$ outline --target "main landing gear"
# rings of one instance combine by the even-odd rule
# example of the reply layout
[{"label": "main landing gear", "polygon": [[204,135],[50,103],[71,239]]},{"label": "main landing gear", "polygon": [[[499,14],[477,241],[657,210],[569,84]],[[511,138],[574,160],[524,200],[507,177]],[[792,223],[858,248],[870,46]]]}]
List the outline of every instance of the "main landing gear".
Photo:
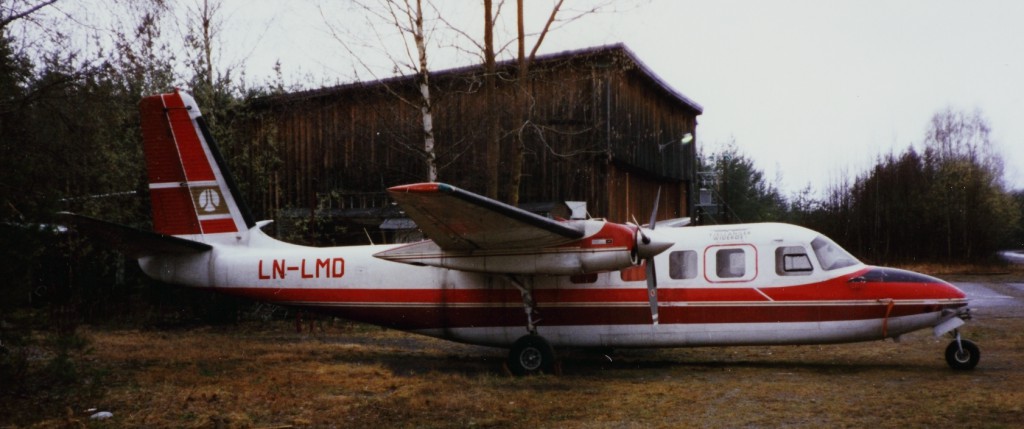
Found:
[{"label": "main landing gear", "polygon": [[543,373],[552,374],[555,369],[555,355],[553,347],[544,338],[537,334],[535,315],[535,304],[529,289],[518,279],[510,274],[509,279],[514,286],[520,291],[527,320],[527,330],[529,334],[519,338],[512,346],[509,352],[507,363],[508,369],[516,376],[534,375]]},{"label": "main landing gear", "polygon": [[945,358],[949,366],[955,370],[970,370],[976,367],[980,359],[980,349],[976,344],[968,340],[962,339],[958,329],[952,332],[954,339],[947,347],[945,351]]},{"label": "main landing gear", "polygon": [[534,375],[543,373],[550,374],[554,373],[555,365],[555,355],[552,346],[542,337],[535,334],[529,334],[518,339],[512,346],[509,352],[507,363],[510,371],[517,376]]}]

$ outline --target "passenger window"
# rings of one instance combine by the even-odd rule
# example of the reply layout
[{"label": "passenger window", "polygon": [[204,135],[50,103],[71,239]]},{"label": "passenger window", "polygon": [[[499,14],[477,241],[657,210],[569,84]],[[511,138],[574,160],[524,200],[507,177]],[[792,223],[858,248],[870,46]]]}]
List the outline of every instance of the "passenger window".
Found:
[{"label": "passenger window", "polygon": [[595,283],[598,278],[598,273],[589,273],[587,274],[579,274],[570,276],[571,283],[576,284],[588,284]]},{"label": "passenger window", "polygon": [[732,244],[728,245],[712,245],[705,249],[702,259],[704,266],[702,271],[705,278],[712,283],[732,283],[753,281],[758,275],[758,249],[752,245],[746,244]]},{"label": "passenger window", "polygon": [[671,279],[692,279],[697,277],[697,252],[690,250],[685,251],[674,251],[669,254],[669,274]]},{"label": "passenger window", "polygon": [[776,261],[776,273],[783,276],[804,275],[810,275],[813,271],[813,267],[811,263],[810,258],[805,249],[801,246],[786,246],[777,248],[775,253]]},{"label": "passenger window", "polygon": [[716,273],[719,278],[739,278],[745,276],[745,251],[742,249],[723,249],[716,252]]}]

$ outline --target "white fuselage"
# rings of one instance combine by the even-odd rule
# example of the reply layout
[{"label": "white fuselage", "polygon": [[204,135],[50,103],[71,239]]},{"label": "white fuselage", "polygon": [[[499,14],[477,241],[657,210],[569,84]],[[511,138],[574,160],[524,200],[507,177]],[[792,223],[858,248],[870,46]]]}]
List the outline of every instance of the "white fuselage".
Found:
[{"label": "white fuselage", "polygon": [[214,243],[211,251],[191,256],[144,258],[139,262],[148,275],[167,282],[216,289],[220,292],[320,311],[346,318],[472,344],[507,346],[526,333],[527,319],[520,284],[532,299],[536,329],[554,346],[601,347],[660,347],[726,345],[831,343],[879,339],[941,324],[967,303],[962,293],[946,282],[911,273],[874,268],[852,260],[838,268],[823,266],[836,262],[814,232],[790,225],[757,224],[719,227],[685,227],[659,231],[662,238],[669,237],[674,244],[656,257],[660,324],[652,325],[643,267],[578,275],[497,275],[386,261],[373,256],[404,245],[311,248],[275,241],[254,227],[244,245]]}]

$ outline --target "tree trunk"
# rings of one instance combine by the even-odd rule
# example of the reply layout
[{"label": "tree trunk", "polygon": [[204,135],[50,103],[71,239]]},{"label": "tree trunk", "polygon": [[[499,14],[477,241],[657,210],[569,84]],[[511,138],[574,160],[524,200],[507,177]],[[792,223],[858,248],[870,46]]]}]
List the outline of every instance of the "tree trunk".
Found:
[{"label": "tree trunk", "polygon": [[518,60],[516,84],[512,102],[519,122],[519,127],[514,136],[513,156],[510,167],[510,174],[507,186],[507,197],[509,204],[517,205],[519,201],[519,192],[521,184],[525,150],[524,135],[529,119],[528,109],[526,104],[528,87],[527,83],[529,62],[525,53],[525,38],[523,0],[517,0],[517,43],[518,47],[517,56]]},{"label": "tree trunk", "polygon": [[496,65],[493,32],[492,0],[484,0],[484,15],[485,20],[484,31],[484,84],[485,98],[490,111],[485,116],[485,125],[486,129],[485,140],[486,149],[485,153],[486,159],[486,183],[485,196],[494,199],[498,198],[500,154],[499,113],[497,108]]},{"label": "tree trunk", "polygon": [[422,1],[416,0],[416,11],[414,37],[418,53],[420,82],[419,87],[421,95],[421,103],[422,123],[424,135],[424,154],[427,182],[437,182],[437,170],[436,153],[434,148],[435,142],[432,114],[432,102],[429,85],[429,74],[423,22]]}]

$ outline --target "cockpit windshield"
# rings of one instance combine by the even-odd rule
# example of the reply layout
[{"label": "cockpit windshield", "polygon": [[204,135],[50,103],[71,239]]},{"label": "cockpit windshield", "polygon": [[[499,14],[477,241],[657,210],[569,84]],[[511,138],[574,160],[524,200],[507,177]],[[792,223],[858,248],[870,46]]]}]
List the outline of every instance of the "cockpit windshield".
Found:
[{"label": "cockpit windshield", "polygon": [[823,270],[831,270],[848,267],[860,263],[857,259],[829,239],[823,236],[819,236],[813,240],[811,244],[819,263]]}]

